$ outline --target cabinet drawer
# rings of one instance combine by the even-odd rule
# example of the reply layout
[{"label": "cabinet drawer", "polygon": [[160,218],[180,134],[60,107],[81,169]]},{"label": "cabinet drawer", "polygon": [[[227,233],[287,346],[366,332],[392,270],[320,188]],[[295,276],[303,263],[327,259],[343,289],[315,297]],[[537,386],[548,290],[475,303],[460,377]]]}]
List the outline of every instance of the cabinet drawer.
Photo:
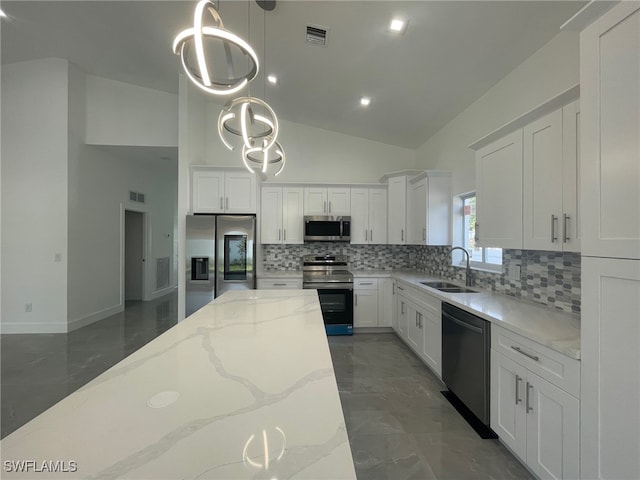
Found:
[{"label": "cabinet drawer", "polygon": [[258,279],[257,284],[257,289],[302,289],[302,278],[296,279],[268,278],[265,278],[263,279]]},{"label": "cabinet drawer", "polygon": [[419,288],[403,282],[399,282],[397,287],[402,295],[427,310],[430,310],[439,315],[441,311],[441,299],[431,295]]},{"label": "cabinet drawer", "polygon": [[580,361],[568,357],[545,346],[498,326],[492,323],[491,348],[503,354],[553,384],[579,399],[580,393]]},{"label": "cabinet drawer", "polygon": [[374,289],[374,290],[378,288],[378,284],[379,278],[354,278],[354,288],[361,290]]}]

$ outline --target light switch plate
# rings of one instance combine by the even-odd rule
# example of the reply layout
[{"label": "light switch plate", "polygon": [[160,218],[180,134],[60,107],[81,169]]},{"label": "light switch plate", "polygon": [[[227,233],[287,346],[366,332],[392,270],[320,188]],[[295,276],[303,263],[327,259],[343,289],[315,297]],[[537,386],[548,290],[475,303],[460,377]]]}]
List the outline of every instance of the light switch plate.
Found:
[{"label": "light switch plate", "polygon": [[511,265],[509,268],[508,277],[509,279],[514,280],[520,280],[521,272],[521,266],[519,265]]}]

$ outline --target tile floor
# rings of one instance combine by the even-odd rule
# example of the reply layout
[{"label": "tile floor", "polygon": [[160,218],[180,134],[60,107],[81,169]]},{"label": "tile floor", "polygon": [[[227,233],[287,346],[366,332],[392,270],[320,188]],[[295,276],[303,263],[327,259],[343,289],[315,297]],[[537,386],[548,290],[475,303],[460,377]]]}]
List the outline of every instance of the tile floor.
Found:
[{"label": "tile floor", "polygon": [[[481,440],[440,393],[444,386],[393,333],[383,334],[358,334],[351,337],[328,337],[357,474],[359,480],[495,479],[532,478],[520,463],[496,440]],[[177,296],[172,294],[151,302],[128,302],[124,312],[67,334],[27,335],[0,335],[1,383],[1,433],[4,437],[95,377],[175,324],[177,315]]]},{"label": "tile floor", "polygon": [[0,415],[1,437],[3,438],[94,378],[177,323],[177,292],[149,302],[126,302],[125,311],[66,334],[23,334],[0,335]]},{"label": "tile floor", "polygon": [[383,334],[357,334],[352,337],[329,337],[329,343],[356,470],[359,480],[391,479],[395,480],[414,479],[528,479],[533,477],[498,440],[482,440],[439,392],[445,387],[393,333]]}]

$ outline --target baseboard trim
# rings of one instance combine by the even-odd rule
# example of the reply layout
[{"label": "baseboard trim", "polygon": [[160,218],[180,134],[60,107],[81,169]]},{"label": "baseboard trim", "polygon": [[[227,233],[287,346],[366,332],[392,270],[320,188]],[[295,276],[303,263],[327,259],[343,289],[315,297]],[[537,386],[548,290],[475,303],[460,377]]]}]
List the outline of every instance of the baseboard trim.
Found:
[{"label": "baseboard trim", "polygon": [[67,324],[62,322],[50,323],[41,322],[35,323],[28,323],[9,322],[0,324],[0,334],[36,334],[59,333],[67,333]]},{"label": "baseboard trim", "polygon": [[68,331],[70,332],[91,324],[106,318],[112,315],[122,312],[124,309],[124,304],[118,304],[116,305],[102,310],[83,317],[72,320],[69,321],[68,327]]},{"label": "baseboard trim", "polygon": [[175,290],[177,290],[177,286],[171,286],[152,292],[149,299],[150,300],[154,300],[161,297],[173,292]]}]

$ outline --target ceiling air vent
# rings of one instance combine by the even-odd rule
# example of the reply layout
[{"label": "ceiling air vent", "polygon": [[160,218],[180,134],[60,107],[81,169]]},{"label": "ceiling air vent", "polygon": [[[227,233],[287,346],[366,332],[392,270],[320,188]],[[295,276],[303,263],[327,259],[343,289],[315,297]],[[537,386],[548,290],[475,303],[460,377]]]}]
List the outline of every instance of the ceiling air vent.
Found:
[{"label": "ceiling air vent", "polygon": [[306,43],[313,45],[320,46],[326,46],[328,39],[328,31],[325,27],[308,25],[306,28]]},{"label": "ceiling air vent", "polygon": [[145,203],[145,194],[139,192],[129,191],[129,197],[130,201],[141,203]]}]

